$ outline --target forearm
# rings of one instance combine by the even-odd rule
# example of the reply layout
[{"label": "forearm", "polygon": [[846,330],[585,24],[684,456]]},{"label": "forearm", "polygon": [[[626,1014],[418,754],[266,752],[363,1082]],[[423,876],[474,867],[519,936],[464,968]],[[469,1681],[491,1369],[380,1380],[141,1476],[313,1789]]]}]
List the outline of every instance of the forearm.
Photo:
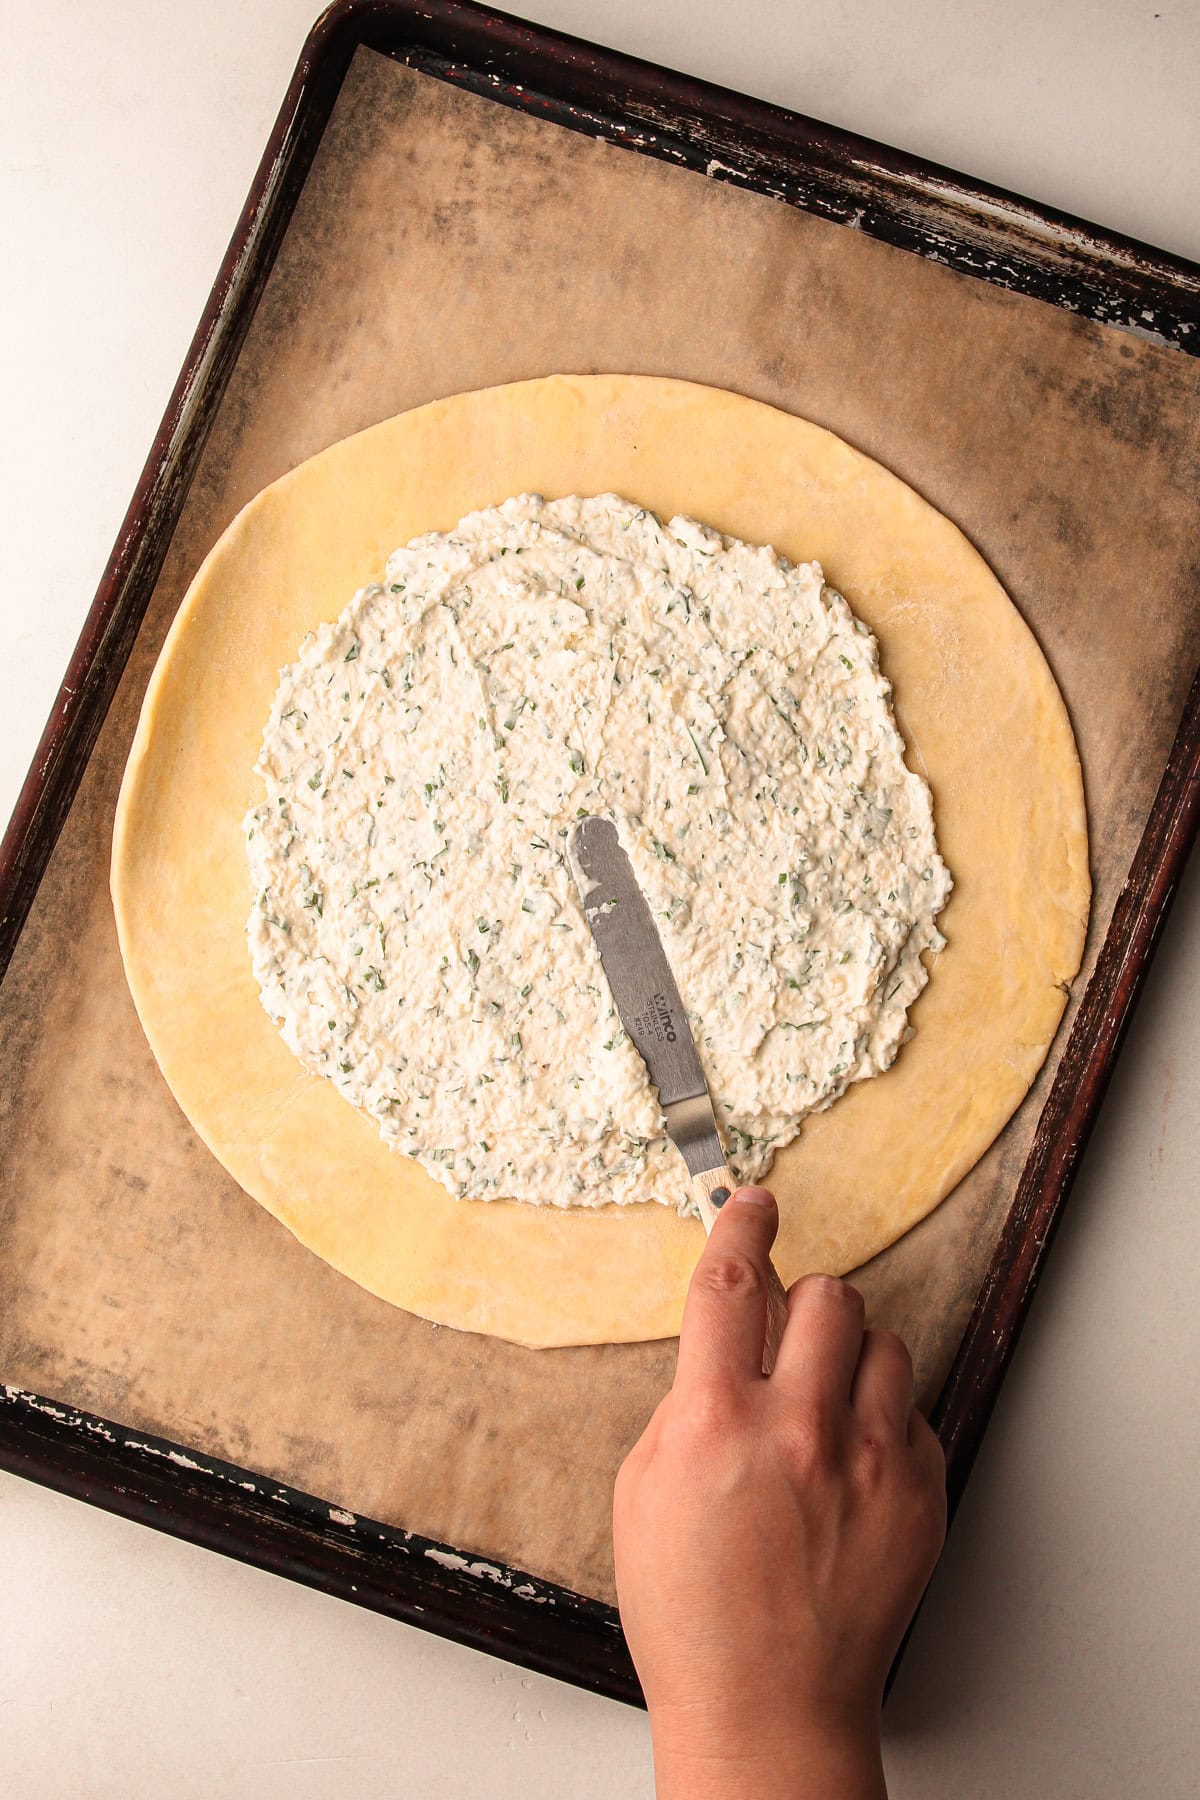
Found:
[{"label": "forearm", "polygon": [[684,1735],[652,1719],[656,1800],[887,1800],[877,1729],[869,1727],[841,1730],[790,1724],[776,1733],[754,1731],[751,1720],[737,1733]]}]

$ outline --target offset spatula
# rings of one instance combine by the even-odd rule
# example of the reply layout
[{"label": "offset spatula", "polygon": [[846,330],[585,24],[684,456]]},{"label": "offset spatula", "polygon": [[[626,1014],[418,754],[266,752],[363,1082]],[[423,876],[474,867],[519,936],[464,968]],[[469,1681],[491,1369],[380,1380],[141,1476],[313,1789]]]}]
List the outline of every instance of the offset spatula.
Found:
[{"label": "offset spatula", "polygon": [[[643,1060],[664,1112],[668,1134],[682,1155],[688,1172],[690,1189],[707,1233],[734,1189],[706,1082],[683,1006],[654,921],[611,819],[590,814],[574,825],[567,843],[568,862],[624,1029]],[[772,1264],[770,1273],[764,1370],[771,1370],[786,1318],[786,1293]]]}]

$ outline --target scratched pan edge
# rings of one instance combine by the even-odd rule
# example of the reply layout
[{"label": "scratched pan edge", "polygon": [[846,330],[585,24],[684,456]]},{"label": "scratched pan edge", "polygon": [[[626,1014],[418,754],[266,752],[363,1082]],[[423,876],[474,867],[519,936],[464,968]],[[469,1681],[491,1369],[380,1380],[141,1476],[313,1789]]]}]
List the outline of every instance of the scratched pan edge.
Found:
[{"label": "scratched pan edge", "polygon": [[[0,1467],[144,1524],[535,1670],[558,1677],[569,1654],[576,1684],[632,1704],[642,1701],[615,1608],[517,1568],[358,1514],[254,1471],[16,1387],[0,1387]],[[536,1630],[521,1627],[536,1619]]]},{"label": "scratched pan edge", "polygon": [[[220,402],[353,54],[361,44],[452,85],[638,153],[713,175],[1029,297],[1200,355],[1200,266],[899,152],[756,100],[460,0],[346,0],[323,15],[307,40],[0,848],[0,975],[2,979],[133,645]],[[641,1699],[614,1608],[506,1567],[492,1584],[423,1555],[460,1553],[374,1521],[337,1522],[329,1503],[179,1444],[137,1433],[41,1395],[0,1388],[0,1467],[169,1533],[626,1702]],[[1200,674],[1196,676],[1153,807],[1043,1110],[1019,1186],[934,1415],[946,1451],[952,1511],[962,1494],[1200,819]],[[526,1582],[543,1604],[512,1597]]]}]

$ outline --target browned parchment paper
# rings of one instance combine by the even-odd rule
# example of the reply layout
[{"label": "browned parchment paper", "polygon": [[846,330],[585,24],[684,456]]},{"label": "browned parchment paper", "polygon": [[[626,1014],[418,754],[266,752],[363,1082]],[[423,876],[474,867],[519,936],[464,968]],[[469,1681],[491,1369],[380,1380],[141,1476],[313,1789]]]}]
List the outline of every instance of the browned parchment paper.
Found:
[{"label": "browned parchment paper", "polygon": [[[1069,702],[1083,757],[1090,811],[1095,899],[1087,975],[1150,805],[1200,649],[1196,521],[1200,479],[1200,365],[980,283],[764,199],[528,118],[359,52],[226,396],[138,644],[0,998],[6,1077],[0,1096],[0,1371],[5,1379],[234,1460],[363,1512],[609,1598],[611,1477],[672,1374],[674,1344],[536,1352],[431,1326],[376,1301],[306,1252],[227,1178],[180,1117],[143,1041],[121,972],[106,885],[113,804],[145,684],[169,621],[199,561],[242,503],[301,458],[382,417],[449,392],[556,371],[634,371],[687,377],[741,391],[813,418],[888,465],[958,523],[990,562],[1037,632]],[[927,1402],[945,1373],[1007,1209],[1065,1033],[1061,1034],[1032,1096],[980,1165],[934,1216],[861,1272],[872,1316],[908,1335]]]}]

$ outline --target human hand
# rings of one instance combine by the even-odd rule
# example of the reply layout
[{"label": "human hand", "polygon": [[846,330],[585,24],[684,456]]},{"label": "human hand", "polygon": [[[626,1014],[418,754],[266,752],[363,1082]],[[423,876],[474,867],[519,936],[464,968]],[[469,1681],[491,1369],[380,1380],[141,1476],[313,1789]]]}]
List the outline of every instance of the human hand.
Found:
[{"label": "human hand", "polygon": [[915,1407],[909,1351],[893,1333],[865,1329],[858,1291],[828,1276],[805,1276],[790,1289],[788,1320],[773,1373],[763,1376],[767,1261],[779,1222],[774,1199],[765,1189],[738,1189],[725,1205],[694,1273],[686,1305],[675,1382],[618,1474],[614,1504],[614,1538],[619,1609],[651,1717],[659,1800],[794,1800],[807,1795],[853,1800],[885,1795],[879,1750],[879,1716],[885,1677],[941,1549],[945,1528],[945,1467],[939,1441]]}]

